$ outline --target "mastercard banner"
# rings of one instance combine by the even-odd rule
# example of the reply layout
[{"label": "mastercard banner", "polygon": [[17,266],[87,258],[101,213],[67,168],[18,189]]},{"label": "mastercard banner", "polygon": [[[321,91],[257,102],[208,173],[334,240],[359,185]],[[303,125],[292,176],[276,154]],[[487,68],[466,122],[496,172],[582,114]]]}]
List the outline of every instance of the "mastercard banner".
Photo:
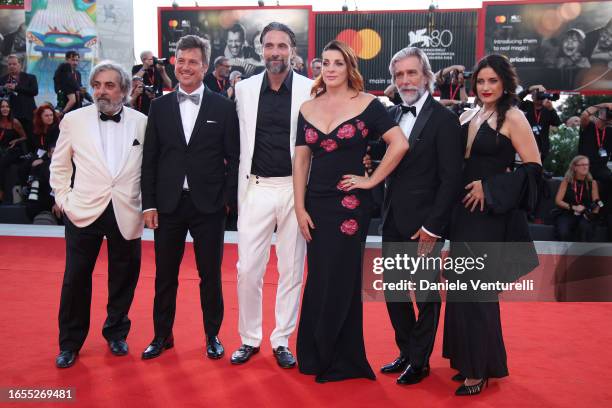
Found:
[{"label": "mastercard banner", "polygon": [[589,92],[612,92],[612,1],[551,2],[541,3],[530,1],[523,4],[497,4],[492,2],[484,4],[485,26],[482,32],[483,53],[499,53],[507,56],[516,67],[523,86],[541,84],[550,90]]},{"label": "mastercard banner", "polygon": [[359,68],[365,80],[367,91],[383,91],[391,81],[388,68],[390,60],[394,53],[407,46],[415,46],[421,48],[428,55],[433,71],[455,64],[461,64],[471,68],[475,61],[477,29],[477,11],[437,11],[433,13],[425,11],[402,12],[318,13],[316,17],[316,55],[320,56],[323,48],[330,41],[336,39],[346,42],[352,47],[359,59]]}]

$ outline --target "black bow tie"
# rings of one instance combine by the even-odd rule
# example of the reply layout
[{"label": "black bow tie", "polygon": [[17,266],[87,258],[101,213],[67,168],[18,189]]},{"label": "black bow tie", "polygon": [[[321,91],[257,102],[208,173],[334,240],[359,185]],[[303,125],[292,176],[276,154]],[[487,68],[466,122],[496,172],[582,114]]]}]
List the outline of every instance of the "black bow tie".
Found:
[{"label": "black bow tie", "polygon": [[102,112],[100,112],[100,120],[105,121],[111,120],[117,123],[119,123],[121,119],[121,115],[122,111],[121,111],[114,115],[108,115]]},{"label": "black bow tie", "polygon": [[417,116],[416,107],[417,106],[410,106],[400,105],[402,111],[402,115],[407,113],[410,112],[415,117]]}]

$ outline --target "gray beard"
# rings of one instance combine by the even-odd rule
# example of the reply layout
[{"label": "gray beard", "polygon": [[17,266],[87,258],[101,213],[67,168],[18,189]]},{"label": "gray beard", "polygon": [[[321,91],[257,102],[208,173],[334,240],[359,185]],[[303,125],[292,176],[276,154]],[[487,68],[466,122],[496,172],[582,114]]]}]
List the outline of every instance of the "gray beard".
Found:
[{"label": "gray beard", "polygon": [[405,104],[409,106],[412,105],[422,97],[426,90],[424,87],[419,87],[414,97],[409,97],[405,96],[402,92],[399,92],[401,98],[404,103]]},{"label": "gray beard", "polygon": [[[266,60],[265,65],[267,70],[272,74],[279,74],[284,72],[288,69],[288,65],[285,60],[281,60],[282,64],[277,66],[271,64],[272,60]],[[276,61],[278,60],[274,60],[272,61]]]},{"label": "gray beard", "polygon": [[114,104],[111,102],[104,100],[98,99],[94,99],[96,105],[98,109],[98,111],[106,113],[112,113],[116,112],[120,110],[123,104],[122,101],[118,102],[119,103]]}]

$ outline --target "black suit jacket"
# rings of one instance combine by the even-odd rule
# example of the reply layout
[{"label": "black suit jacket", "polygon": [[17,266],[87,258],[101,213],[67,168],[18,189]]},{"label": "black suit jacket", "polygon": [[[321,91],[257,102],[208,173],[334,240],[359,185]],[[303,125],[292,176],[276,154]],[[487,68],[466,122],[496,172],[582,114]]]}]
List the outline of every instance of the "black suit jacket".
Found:
[{"label": "black suit jacket", "polygon": [[[419,113],[409,139],[409,150],[400,163],[387,179],[383,212],[383,223],[387,222],[387,216],[391,208],[397,228],[403,233],[412,235],[422,227],[434,234],[445,237],[450,219],[452,208],[457,202],[462,186],[462,169],[463,165],[461,131],[457,116],[439,103],[430,94]],[[401,106],[389,107],[389,113],[398,124],[401,117]]]},{"label": "black suit jacket", "polygon": [[[38,85],[36,76],[22,72],[19,75],[15,91],[18,95],[10,94],[10,104],[15,118],[22,119],[26,119],[32,122],[33,112],[36,108],[36,105],[34,97],[38,94]],[[6,75],[0,78],[0,86],[4,86],[8,82],[10,75]]]},{"label": "black suit jacket", "polygon": [[239,162],[239,138],[238,121],[235,107],[232,101],[205,88],[199,113],[188,145],[183,131],[176,90],[152,101],[146,130],[142,166],[142,198],[143,210],[155,208],[162,213],[172,213],[177,207],[182,193],[184,180],[186,175],[194,204],[201,213],[213,213],[219,211],[226,204],[235,207],[237,200],[238,166]]}]

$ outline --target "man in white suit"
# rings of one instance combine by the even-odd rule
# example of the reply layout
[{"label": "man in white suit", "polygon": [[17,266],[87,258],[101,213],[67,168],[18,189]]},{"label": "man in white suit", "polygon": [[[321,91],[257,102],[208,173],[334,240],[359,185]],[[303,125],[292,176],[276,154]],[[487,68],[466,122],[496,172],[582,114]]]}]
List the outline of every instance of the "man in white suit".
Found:
[{"label": "man in white suit", "polygon": [[310,98],[311,80],[292,71],[290,62],[295,53],[296,40],[293,31],[284,24],[273,22],[264,28],[260,37],[267,71],[236,84],[236,105],[240,126],[240,153],[238,196],[238,266],[239,331],[243,345],[230,357],[233,364],[243,364],[258,352],[262,339],[262,295],[263,277],[269,257],[271,240],[275,227],[277,235],[276,247],[279,277],[275,307],[276,326],[270,337],[274,355],[279,365],[284,368],[295,367],[295,359],[288,347],[288,340],[296,325],[303,273],[306,244],[299,231],[294,211],[292,172],[298,112],[302,103]]},{"label": "man in white suit", "polygon": [[57,368],[66,368],[73,365],[89,331],[92,287],[92,274],[103,239],[106,235],[108,247],[108,292],[107,315],[102,332],[113,355],[125,355],[128,351],[126,339],[131,325],[128,315],[139,275],[141,256],[141,237],[143,229],[140,192],[141,165],[146,124],[147,120],[145,115],[124,106],[131,87],[130,75],[119,65],[105,60],[94,68],[90,78],[95,104],[68,113],[60,124],[60,133],[50,167],[50,183],[55,195],[55,201],[64,214],[66,245],[66,265],[61,295],[59,315],[59,337],[60,353],[55,360]]}]

